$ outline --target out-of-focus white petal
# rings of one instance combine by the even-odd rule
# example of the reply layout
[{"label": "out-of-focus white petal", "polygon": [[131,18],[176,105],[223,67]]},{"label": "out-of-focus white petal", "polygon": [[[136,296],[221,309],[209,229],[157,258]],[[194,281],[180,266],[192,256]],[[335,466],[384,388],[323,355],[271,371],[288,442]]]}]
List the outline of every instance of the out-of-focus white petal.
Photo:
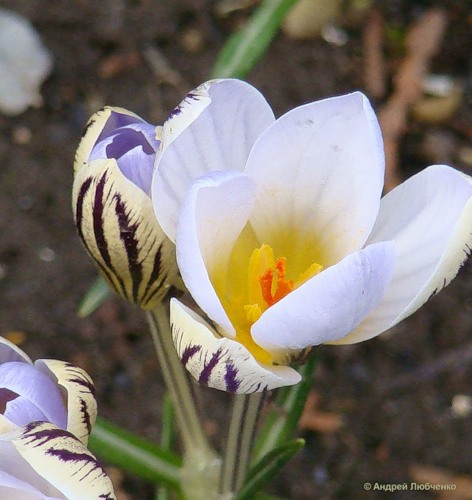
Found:
[{"label": "out-of-focus white petal", "polygon": [[[34,485],[49,495],[53,495],[55,490],[61,493],[54,495],[60,498],[62,494],[67,500],[111,500],[116,498],[109,478],[96,459],[82,443],[70,433],[58,428],[52,424],[41,422],[35,422],[12,432],[8,434],[0,435],[0,469],[10,473]],[[23,473],[20,477],[18,471]]]},{"label": "out-of-focus white petal", "polygon": [[336,97],[308,104],[294,109],[277,120],[256,142],[250,154],[245,173],[256,178],[260,185],[251,222],[260,241],[271,242],[277,239],[277,235],[286,234],[289,240],[283,243],[285,248],[274,247],[275,254],[287,256],[287,262],[300,261],[302,255],[318,255],[320,263],[325,266],[333,264],[350,253],[362,248],[372,228],[377,214],[383,185],[384,169],[383,146],[378,122],[366,97],[358,92]]},{"label": "out-of-focus white petal", "polygon": [[271,307],[252,325],[251,332],[254,341],[266,350],[276,353],[282,353],[284,349],[300,349],[339,339],[350,333],[380,300],[392,277],[395,261],[395,251],[393,242],[384,242],[371,245],[346,257],[337,264],[329,268],[312,278]]},{"label": "out-of-focus white petal", "polygon": [[55,360],[46,360],[44,359],[35,361],[35,366],[49,377],[65,391],[65,403],[67,407],[67,430],[76,436],[86,446],[89,436],[97,416],[97,403],[95,397],[95,388],[92,379],[85,371],[66,362]]},{"label": "out-of-focus white petal", "polygon": [[460,267],[470,253],[472,245],[472,187],[470,178],[449,167],[437,165],[428,168],[412,177],[386,195],[382,200],[378,218],[368,242],[392,240],[396,243],[397,262],[393,278],[381,301],[352,334],[341,341],[341,343],[354,343],[369,339],[383,332],[411,314],[449,283],[456,275]]},{"label": "out-of-focus white petal", "polygon": [[158,154],[152,188],[152,196],[157,218],[168,237],[174,240],[178,218],[179,208],[192,182],[207,172],[219,170],[232,170],[243,171],[250,150],[258,136],[274,121],[273,113],[263,96],[253,86],[238,80],[229,79],[206,82],[188,95],[181,105],[175,110],[163,125],[161,146]]},{"label": "out-of-focus white petal", "polygon": [[32,362],[28,355],[25,353],[18,347],[11,342],[4,338],[0,336],[0,364],[13,361],[18,361],[27,363],[32,364]]},{"label": "out-of-focus white petal", "polygon": [[51,54],[43,44],[39,35],[28,20],[24,17],[14,12],[0,8],[0,111],[8,115],[16,115],[23,112],[28,106],[40,106],[42,102],[40,91],[40,86],[52,69],[53,62]]},{"label": "out-of-focus white petal", "polygon": [[228,338],[220,338],[202,318],[175,299],[171,300],[171,320],[173,340],[182,363],[198,382],[223,391],[237,393],[251,393],[274,389],[283,386],[293,385],[299,382],[301,378],[297,371],[285,366],[263,366],[259,364],[247,349],[241,344]]},{"label": "out-of-focus white petal", "polygon": [[237,172],[215,172],[203,177],[193,184],[182,206],[177,235],[177,260],[184,283],[195,300],[211,319],[218,323],[229,336],[233,335],[235,331],[217,295],[210,278],[216,266],[225,270],[234,243],[246,224],[251,210],[254,191],[254,185],[251,179]]}]

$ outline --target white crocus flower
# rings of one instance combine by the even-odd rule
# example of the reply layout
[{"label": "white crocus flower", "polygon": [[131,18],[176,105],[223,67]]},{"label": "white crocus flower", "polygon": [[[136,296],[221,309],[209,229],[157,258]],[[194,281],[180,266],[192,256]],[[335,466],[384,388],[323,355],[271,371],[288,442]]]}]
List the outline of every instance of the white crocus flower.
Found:
[{"label": "white crocus flower", "polygon": [[300,376],[288,363],[305,355],[311,347],[324,343],[350,344],[376,337],[415,311],[452,280],[469,253],[472,237],[472,188],[470,178],[448,166],[434,165],[415,175],[381,199],[384,174],[383,146],[378,122],[366,97],[358,92],[300,106],[276,120],[264,98],[252,86],[236,80],[209,81],[191,93],[165,122],[152,189],[154,208],[161,227],[176,244],[178,266],[188,290],[209,321],[174,298],[170,307],[174,342],[184,365],[200,383],[231,392],[250,393],[298,383]]}]

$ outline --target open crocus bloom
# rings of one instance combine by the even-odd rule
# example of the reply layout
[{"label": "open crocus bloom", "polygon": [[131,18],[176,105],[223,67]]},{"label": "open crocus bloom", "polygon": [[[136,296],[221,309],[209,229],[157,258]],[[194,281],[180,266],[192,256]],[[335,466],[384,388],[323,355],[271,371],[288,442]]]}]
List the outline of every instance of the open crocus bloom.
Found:
[{"label": "open crocus bloom", "polygon": [[74,219],[80,236],[88,252],[111,287],[124,298],[145,309],[151,309],[165,294],[176,276],[175,251],[174,246],[164,234],[156,220],[149,194],[156,153],[160,143],[158,136],[160,128],[150,125],[136,115],[121,108],[106,107],[91,117],[76,154],[74,167],[73,204]]},{"label": "open crocus bloom", "polygon": [[469,253],[472,237],[472,186],[468,177],[450,167],[437,165],[427,168],[381,198],[384,174],[383,146],[378,122],[366,97],[358,92],[301,106],[275,120],[266,100],[251,86],[236,80],[209,81],[190,94],[164,124],[152,191],[155,213],[163,229],[176,244],[178,266],[188,290],[211,321],[206,320],[174,298],[171,305],[172,336],[183,363],[198,381],[229,392],[250,393],[298,383],[300,376],[288,363],[305,355],[311,347],[324,343],[350,344],[373,338],[405,318],[451,281]]},{"label": "open crocus bloom", "polygon": [[113,488],[107,475],[86,447],[89,435],[97,415],[93,384],[86,372],[65,362],[53,360],[38,360],[33,364],[25,353],[5,339],[0,338],[0,499],[79,499],[114,498]]}]

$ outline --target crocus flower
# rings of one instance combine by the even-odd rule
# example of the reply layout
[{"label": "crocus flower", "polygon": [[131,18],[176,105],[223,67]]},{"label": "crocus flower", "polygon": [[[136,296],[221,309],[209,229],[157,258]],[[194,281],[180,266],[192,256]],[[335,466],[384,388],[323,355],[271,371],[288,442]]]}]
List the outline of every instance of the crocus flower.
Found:
[{"label": "crocus flower", "polygon": [[38,360],[33,364],[29,357],[20,349],[4,339],[0,337],[0,498],[7,500],[26,499],[59,499],[94,500],[98,498],[109,499],[115,498],[110,480],[103,469],[86,447],[89,435],[96,418],[96,403],[92,381],[85,371],[65,362],[54,360]]},{"label": "crocus flower", "polygon": [[86,249],[111,287],[124,298],[145,309],[151,309],[165,294],[176,275],[175,252],[174,246],[163,233],[156,220],[149,194],[156,152],[160,143],[157,136],[159,129],[147,123],[136,115],[121,108],[106,107],[91,117],[75,157],[73,195],[73,210],[75,222]]},{"label": "crocus flower", "polygon": [[170,307],[174,342],[182,361],[198,382],[229,392],[250,393],[298,383],[300,375],[288,365],[319,344],[351,344],[375,337],[410,315],[452,280],[470,252],[472,219],[472,179],[445,165],[433,165],[409,179],[381,199],[384,175],[383,143],[377,119],[366,97],[359,92],[314,102],[296,108],[276,120],[264,97],[250,85],[233,79],[207,82],[191,93],[164,123],[152,189],[154,209],[161,226],[176,245],[177,261],[184,283],[206,318],[174,298]]}]

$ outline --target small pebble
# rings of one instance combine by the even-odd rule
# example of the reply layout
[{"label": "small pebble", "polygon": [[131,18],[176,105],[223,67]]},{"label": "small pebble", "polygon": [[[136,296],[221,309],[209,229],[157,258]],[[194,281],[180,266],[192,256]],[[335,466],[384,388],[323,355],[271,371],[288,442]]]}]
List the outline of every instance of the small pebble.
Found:
[{"label": "small pebble", "polygon": [[470,416],[472,412],[472,397],[468,395],[459,394],[452,397],[451,409],[454,416],[464,418]]},{"label": "small pebble", "polygon": [[48,247],[44,247],[39,250],[38,255],[40,259],[41,260],[45,262],[51,262],[55,260],[56,256],[56,255],[55,251]]}]

